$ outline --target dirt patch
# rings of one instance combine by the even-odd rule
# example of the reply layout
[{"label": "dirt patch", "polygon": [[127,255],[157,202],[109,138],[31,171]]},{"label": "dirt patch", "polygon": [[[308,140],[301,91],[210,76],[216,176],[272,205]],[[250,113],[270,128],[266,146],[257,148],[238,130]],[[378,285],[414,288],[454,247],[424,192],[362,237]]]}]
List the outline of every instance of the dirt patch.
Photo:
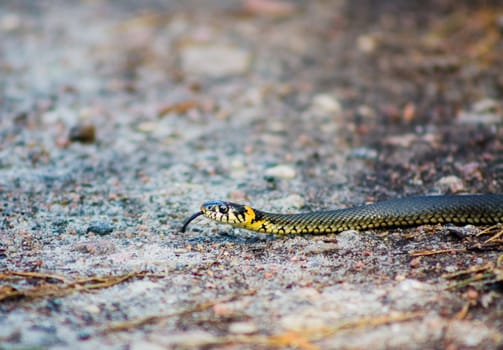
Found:
[{"label": "dirt patch", "polygon": [[320,236],[275,237],[236,230],[197,219],[184,235],[179,232],[182,222],[206,199],[233,199],[267,211],[291,212],[340,207],[411,194],[503,192],[502,18],[503,8],[497,1],[384,1],[275,1],[202,2],[86,2],[78,3],[17,1],[0,5],[0,310],[0,348],[93,348],[107,346],[114,349],[211,347],[256,348],[494,348],[503,344],[501,228],[426,226],[420,228]]}]

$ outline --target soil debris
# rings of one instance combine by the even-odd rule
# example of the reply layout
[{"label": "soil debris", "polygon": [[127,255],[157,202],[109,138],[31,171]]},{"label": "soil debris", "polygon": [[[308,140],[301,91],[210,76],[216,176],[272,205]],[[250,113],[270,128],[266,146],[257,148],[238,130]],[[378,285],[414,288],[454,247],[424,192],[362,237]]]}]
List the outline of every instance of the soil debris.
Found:
[{"label": "soil debris", "polygon": [[427,1],[322,1],[252,0],[251,1],[84,1],[73,3],[46,1],[0,1],[0,314],[0,347],[66,349],[221,348],[453,348],[493,349],[503,346],[502,227],[427,225],[417,228],[343,233],[324,236],[271,236],[241,230],[202,219],[195,221],[185,233],[178,232],[186,219],[208,200],[231,200],[252,205],[259,210],[290,213],[349,207],[391,198],[440,193],[503,193],[502,75],[501,2],[457,0]]}]

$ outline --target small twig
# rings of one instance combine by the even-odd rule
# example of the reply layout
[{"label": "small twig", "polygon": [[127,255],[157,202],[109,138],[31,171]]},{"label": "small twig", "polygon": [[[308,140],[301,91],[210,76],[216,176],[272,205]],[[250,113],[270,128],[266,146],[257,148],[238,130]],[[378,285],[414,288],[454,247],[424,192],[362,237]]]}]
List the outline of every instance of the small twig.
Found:
[{"label": "small twig", "polygon": [[501,255],[497,258],[496,266],[499,268],[503,268],[503,254]]},{"label": "small twig", "polygon": [[487,244],[488,243],[495,240],[500,237],[503,236],[503,229],[501,230],[491,237],[485,241],[484,240],[483,244]]},{"label": "small twig", "polygon": [[498,224],[491,226],[477,233],[476,237],[487,234],[491,234],[493,230],[497,228],[501,228],[502,225],[501,224]]},{"label": "small twig", "polygon": [[[277,347],[281,348],[290,347],[296,347],[305,350],[314,350],[320,348],[313,343],[329,336],[333,336],[340,332],[348,330],[353,330],[364,329],[370,327],[376,327],[391,323],[407,321],[416,318],[424,316],[425,312],[419,312],[403,313],[391,315],[386,315],[374,317],[365,317],[355,320],[342,322],[332,327],[324,327],[309,329],[305,329],[298,331],[289,331],[282,333],[269,336],[250,336],[235,338],[237,337],[226,337],[219,340],[218,344],[237,344],[242,343],[249,344],[264,345],[267,347]],[[224,339],[228,340],[223,343]]]},{"label": "small twig", "polygon": [[470,307],[474,305],[474,302],[472,301],[467,301],[463,306],[460,311],[456,314],[455,319],[457,320],[461,320],[465,319],[469,311]]},{"label": "small twig", "polygon": [[102,333],[108,333],[112,332],[125,331],[145,325],[155,323],[161,320],[191,314],[198,312],[201,312],[210,308],[217,304],[231,301],[237,298],[256,294],[256,290],[248,290],[241,293],[236,294],[217,300],[207,301],[196,305],[190,308],[166,314],[152,315],[131,320],[119,322],[114,322],[105,327],[102,331]]},{"label": "small twig", "polygon": [[[123,275],[104,277],[95,277],[80,279],[73,282],[66,282],[66,279],[58,279],[65,281],[62,285],[52,284],[47,284],[22,290],[19,290],[11,286],[5,286],[0,291],[0,301],[21,297],[34,299],[35,298],[62,296],[70,294],[77,291],[88,291],[110,287],[132,278],[143,277],[164,277],[161,275],[154,275],[144,272],[134,272]],[[33,277],[31,273],[27,274],[23,272],[10,273],[10,275],[16,275]],[[53,278],[53,275],[44,274],[40,274],[40,276],[47,276],[44,278]]]},{"label": "small twig", "polygon": [[[322,340],[327,337],[343,331],[364,329],[368,327],[376,327],[397,322],[405,322],[425,315],[426,312],[418,312],[404,313],[372,317],[365,317],[350,321],[342,322],[332,327],[323,327],[310,329],[294,330],[286,331],[278,334],[268,335],[231,335],[218,337],[196,344],[200,347],[206,347],[231,345],[233,347],[239,347],[239,345],[260,346],[268,348],[298,348],[304,350],[316,350],[321,348],[312,342],[314,342]],[[185,343],[181,342],[176,344],[184,348]]]},{"label": "small twig", "polygon": [[290,331],[277,335],[273,335],[265,338],[264,343],[272,347],[277,347],[281,348],[290,347],[296,347],[305,350],[317,350],[320,348],[312,343],[307,335],[302,332],[296,332]]},{"label": "small twig", "polygon": [[386,315],[375,317],[365,317],[358,320],[346,322],[334,327],[329,329],[325,332],[323,336],[332,335],[340,331],[351,329],[359,329],[367,327],[375,327],[389,323],[402,322],[406,321],[423,316],[427,313],[423,311],[419,311],[417,312],[409,312],[401,313],[390,315]]},{"label": "small twig", "polygon": [[465,270],[458,271],[453,273],[444,274],[440,277],[444,278],[449,279],[461,276],[462,275],[484,271],[493,268],[493,264],[489,263],[487,263],[487,264],[479,266],[475,266]]},{"label": "small twig", "polygon": [[454,248],[450,249],[446,249],[433,251],[434,250],[426,250],[411,252],[408,254],[411,256],[427,256],[441,254],[447,254],[457,252],[466,252],[468,251],[464,248]]},{"label": "small twig", "polygon": [[453,289],[457,289],[468,286],[474,282],[483,281],[486,283],[490,283],[498,281],[496,280],[498,279],[494,279],[492,274],[487,273],[485,274],[478,274],[472,277],[453,284],[445,288],[448,290]]},{"label": "small twig", "polygon": [[[84,279],[76,281],[70,284],[69,287],[73,286],[77,289],[82,290],[89,290],[105,288],[121,283],[129,279],[139,277],[160,277],[160,275],[149,274],[146,272],[134,272],[123,275],[107,277],[103,277]],[[99,282],[93,283],[89,283],[97,281]]]},{"label": "small twig", "polygon": [[64,283],[69,283],[69,281],[64,277],[60,275],[55,274],[43,273],[36,272],[14,271],[6,271],[2,273],[0,273],[0,279],[9,279],[13,276],[26,277],[42,279],[52,279],[60,281]]}]

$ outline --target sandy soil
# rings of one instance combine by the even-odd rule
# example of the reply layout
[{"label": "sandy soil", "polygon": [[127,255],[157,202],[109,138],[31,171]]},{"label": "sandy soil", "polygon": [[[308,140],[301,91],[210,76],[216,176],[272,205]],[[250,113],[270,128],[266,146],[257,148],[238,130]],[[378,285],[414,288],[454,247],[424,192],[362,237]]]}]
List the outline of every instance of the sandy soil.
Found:
[{"label": "sandy soil", "polygon": [[208,199],[224,199],[243,202],[268,211],[293,212],[342,207],[415,194],[503,192],[503,7],[499,1],[298,1],[274,0],[218,1],[77,2],[24,0],[0,3],[0,349],[69,349],[262,348],[492,349],[503,345],[503,244],[496,228],[485,233],[476,227],[427,226],[386,231],[346,232],[339,235],[276,237],[238,230],[197,219],[185,234],[178,233],[183,221]]}]

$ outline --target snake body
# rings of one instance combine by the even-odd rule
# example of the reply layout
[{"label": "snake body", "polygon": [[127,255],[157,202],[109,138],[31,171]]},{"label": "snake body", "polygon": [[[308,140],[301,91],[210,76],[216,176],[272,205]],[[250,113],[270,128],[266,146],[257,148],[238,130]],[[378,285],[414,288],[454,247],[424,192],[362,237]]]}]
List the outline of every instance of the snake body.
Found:
[{"label": "snake body", "polygon": [[461,225],[465,224],[484,225],[503,223],[503,194],[482,194],[480,195],[447,195],[410,197],[390,200],[351,208],[295,214],[280,214],[261,211],[245,205],[222,201],[214,201],[203,203],[200,211],[191,216],[183,225],[182,233],[192,220],[201,215],[221,223],[229,224],[233,226],[259,232],[275,234],[318,234],[335,233],[351,229],[358,230],[378,229],[398,227],[407,227],[428,224],[449,223]]}]

